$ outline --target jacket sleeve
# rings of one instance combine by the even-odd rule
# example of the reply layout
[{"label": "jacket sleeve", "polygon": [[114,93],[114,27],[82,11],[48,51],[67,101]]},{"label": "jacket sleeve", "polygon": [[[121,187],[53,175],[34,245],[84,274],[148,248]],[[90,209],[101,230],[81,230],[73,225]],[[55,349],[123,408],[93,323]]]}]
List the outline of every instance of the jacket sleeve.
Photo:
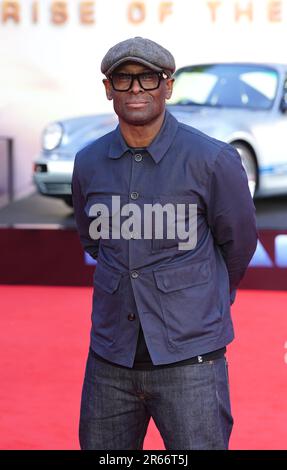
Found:
[{"label": "jacket sleeve", "polygon": [[244,275],[250,261],[256,249],[258,236],[256,225],[255,208],[248,184],[247,176],[241,161],[239,153],[230,145],[225,145],[217,157],[209,177],[207,213],[208,222],[215,241],[221,252],[225,261],[228,271],[230,287],[230,297],[231,305],[234,301],[236,293],[236,289]]},{"label": "jacket sleeve", "polygon": [[81,186],[79,173],[78,166],[78,154],[76,154],[72,178],[72,196],[74,211],[75,220],[81,243],[84,249],[92,258],[96,259],[98,254],[99,246],[99,240],[92,239],[89,234],[89,228],[91,221],[85,212],[85,207],[86,201]]}]

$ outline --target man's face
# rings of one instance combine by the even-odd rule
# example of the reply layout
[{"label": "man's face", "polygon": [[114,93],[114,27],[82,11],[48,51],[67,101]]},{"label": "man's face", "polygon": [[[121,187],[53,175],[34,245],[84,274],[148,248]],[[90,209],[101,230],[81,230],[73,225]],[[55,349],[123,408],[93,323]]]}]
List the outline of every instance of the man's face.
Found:
[{"label": "man's face", "polygon": [[[165,107],[165,100],[171,97],[174,79],[167,78],[160,81],[160,87],[154,90],[146,91],[140,86],[139,82],[135,79],[130,90],[128,91],[115,91],[112,86],[111,82],[107,79],[103,80],[106,90],[107,99],[113,100],[114,109],[120,120],[121,120],[130,125],[138,126],[153,122],[161,115],[164,113]],[[127,62],[117,68],[113,73],[139,74],[145,72],[151,72],[152,70],[145,66],[138,63],[131,62]]]}]

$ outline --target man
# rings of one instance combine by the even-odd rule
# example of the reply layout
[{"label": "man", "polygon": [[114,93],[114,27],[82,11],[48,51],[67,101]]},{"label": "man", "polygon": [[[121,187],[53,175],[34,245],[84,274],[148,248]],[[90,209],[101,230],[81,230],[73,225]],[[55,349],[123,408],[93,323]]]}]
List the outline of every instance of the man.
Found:
[{"label": "man", "polygon": [[[234,302],[236,289],[256,248],[257,238],[254,206],[248,187],[247,178],[238,153],[230,146],[177,121],[165,108],[165,101],[171,97],[174,79],[175,63],[172,54],[160,45],[148,39],[137,37],[118,43],[108,51],[101,64],[107,98],[112,101],[120,124],[115,130],[87,146],[76,155],[72,184],[73,201],[77,226],[84,249],[97,260],[94,283],[91,341],[82,394],[80,424],[80,444],[82,449],[141,449],[151,416],[162,436],[166,449],[227,449],[233,422],[230,406],[227,364],[225,356],[226,346],[234,338],[229,306]],[[154,225],[145,212],[146,207],[163,210]],[[185,239],[178,230],[171,238],[172,227],[191,228]],[[136,214],[128,226],[130,211]],[[196,217],[189,217],[195,206]],[[181,216],[174,220],[176,209]]]}]

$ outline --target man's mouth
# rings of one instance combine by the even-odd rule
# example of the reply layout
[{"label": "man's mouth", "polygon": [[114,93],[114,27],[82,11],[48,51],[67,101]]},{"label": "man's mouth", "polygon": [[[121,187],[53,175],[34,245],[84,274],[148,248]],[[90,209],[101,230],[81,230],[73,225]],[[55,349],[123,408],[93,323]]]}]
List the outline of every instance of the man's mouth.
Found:
[{"label": "man's mouth", "polygon": [[147,103],[147,101],[138,101],[136,102],[128,102],[125,104],[129,107],[137,109],[140,108],[144,107]]}]

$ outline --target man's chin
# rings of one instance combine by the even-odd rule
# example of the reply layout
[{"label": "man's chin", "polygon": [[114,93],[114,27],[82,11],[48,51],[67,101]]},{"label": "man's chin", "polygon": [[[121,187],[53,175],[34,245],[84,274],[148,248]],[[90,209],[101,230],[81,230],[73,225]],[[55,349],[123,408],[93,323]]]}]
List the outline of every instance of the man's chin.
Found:
[{"label": "man's chin", "polygon": [[133,112],[131,112],[121,118],[128,124],[134,126],[143,126],[151,123],[157,120],[159,116],[158,115],[154,116],[148,115],[141,113]]}]

